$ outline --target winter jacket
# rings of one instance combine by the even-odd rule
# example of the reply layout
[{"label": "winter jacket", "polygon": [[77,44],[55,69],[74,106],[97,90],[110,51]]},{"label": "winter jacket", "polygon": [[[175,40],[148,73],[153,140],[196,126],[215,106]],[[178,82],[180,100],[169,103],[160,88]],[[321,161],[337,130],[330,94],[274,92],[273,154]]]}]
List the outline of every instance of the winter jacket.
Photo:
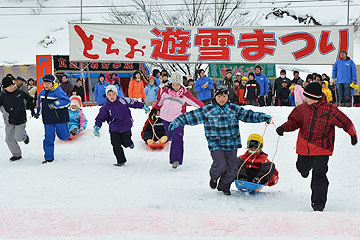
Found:
[{"label": "winter jacket", "polygon": [[20,85],[17,85],[17,88],[27,94],[30,95],[29,91],[28,90],[27,85],[22,82]]},{"label": "winter jacket", "polygon": [[290,104],[289,105],[289,100],[290,90],[286,87],[280,89],[278,98],[280,101],[280,105],[283,106],[289,106]]},{"label": "winter jacket", "polygon": [[329,84],[328,81],[324,81],[321,83],[325,83],[326,87],[321,89],[323,90],[322,91],[325,95],[328,102],[332,102],[333,100],[332,92],[331,91],[328,87]]},{"label": "winter jacket", "polygon": [[78,130],[81,128],[82,128],[86,129],[88,120],[86,118],[84,114],[82,109],[75,111],[69,109],[69,121],[68,125],[70,126],[74,126],[75,125]]},{"label": "winter jacket", "polygon": [[69,118],[68,107],[70,103],[70,99],[56,82],[51,89],[47,90],[43,89],[40,93],[38,97],[38,102],[39,104],[37,110],[37,114],[42,114],[42,119],[44,124],[48,124],[65,123],[69,122]]},{"label": "winter jacket", "polygon": [[80,96],[83,103],[85,100],[84,87],[80,86],[79,88],[76,84],[73,88],[72,92],[76,92],[76,95]]},{"label": "winter jacket", "polygon": [[[3,112],[3,116],[5,120],[6,121],[10,124],[15,125],[20,125],[24,123],[26,123],[27,119],[26,114],[26,107],[31,110],[32,113],[34,113],[34,103],[33,99],[29,95],[24,92],[20,90],[17,89],[13,92],[8,92],[4,89],[2,93],[0,93],[0,106],[3,106],[5,112]],[[25,107],[24,99],[26,101],[26,105]]]},{"label": "winter jacket", "polygon": [[266,74],[261,73],[258,75],[255,74],[255,80],[259,83],[260,87],[260,92],[259,96],[265,96],[263,95],[268,94],[268,80],[266,76],[264,75]]},{"label": "winter jacket", "polygon": [[[246,160],[246,168],[249,169],[260,169],[263,164],[266,163],[270,162],[267,154],[261,151],[253,155],[248,151],[245,151],[247,152],[239,157],[244,161]],[[279,178],[277,169],[274,174],[270,180],[268,181],[266,185],[268,186],[272,186],[276,184],[277,183]]]},{"label": "winter jacket", "polygon": [[192,95],[186,88],[182,87],[176,92],[170,87],[163,87],[161,96],[157,103],[152,107],[156,109],[161,109],[160,114],[160,118],[169,122],[171,122],[177,117],[182,114],[186,112],[186,104],[196,107],[197,108],[205,106],[201,101],[192,96]]},{"label": "winter jacket", "polygon": [[340,59],[335,62],[332,73],[332,78],[337,78],[336,83],[338,84],[342,83],[343,84],[349,84],[353,82],[357,83],[356,67],[353,61],[352,61],[348,56],[346,60],[344,60]]},{"label": "winter jacket", "polygon": [[144,107],[144,103],[138,101],[130,98],[122,97],[123,98],[117,97],[117,100],[111,103],[108,99],[105,103],[100,109],[98,114],[95,120],[95,125],[101,128],[102,123],[106,121],[109,125],[109,133],[115,132],[119,133],[126,132],[131,130],[133,120],[132,119],[131,112],[129,108],[136,108],[140,109]]},{"label": "winter jacket", "polygon": [[277,98],[279,93],[279,92],[281,88],[282,83],[285,79],[287,83],[287,87],[289,88],[291,84],[291,80],[290,79],[286,77],[284,78],[279,77],[275,79],[274,84],[274,93],[276,96]]},{"label": "winter jacket", "polygon": [[236,88],[235,92],[236,90],[236,95],[237,99],[236,103],[238,104],[242,104],[242,105],[247,103],[245,96],[246,86],[247,85],[243,86],[245,85],[240,85]]},{"label": "winter jacket", "polygon": [[303,94],[304,90],[303,87],[299,86],[301,85],[296,84],[294,89],[294,93],[295,103],[303,103],[305,100],[305,96]]},{"label": "winter jacket", "polygon": [[105,88],[109,85],[109,83],[104,81],[102,85],[100,82],[98,82],[96,83],[94,93],[94,97],[97,104],[98,105],[103,105],[106,101],[107,100]]},{"label": "winter jacket", "polygon": [[295,97],[294,92],[291,92],[289,96],[290,106],[295,106],[296,105],[295,101]]},{"label": "winter jacket", "polygon": [[295,131],[296,129],[300,129],[298,135],[296,150],[297,154],[306,156],[327,155],[332,155],[334,147],[335,133],[335,126],[342,128],[351,136],[355,136],[356,132],[352,121],[341,111],[334,104],[326,102],[326,101],[323,97],[319,102],[309,105],[305,103],[295,107],[288,117],[288,121],[282,125],[286,133],[287,132]]},{"label": "winter jacket", "polygon": [[265,113],[255,112],[251,110],[244,110],[241,106],[231,103],[226,103],[223,107],[218,104],[212,103],[210,105],[191,111],[181,115],[174,120],[173,124],[177,127],[188,125],[204,124],[205,134],[208,143],[208,147],[211,152],[218,149],[226,151],[237,150],[235,149],[241,148],[241,141],[239,127],[239,120],[251,123],[257,123],[265,121]]},{"label": "winter jacket", "polygon": [[[155,121],[148,118],[145,123],[142,131],[141,134],[142,139],[146,142],[149,139],[153,139],[154,141],[158,141],[161,137],[166,136],[166,132],[164,128],[164,123],[163,125],[162,119],[158,118]],[[154,134],[155,131],[155,136]]]},{"label": "winter jacket", "polygon": [[190,93],[196,98],[198,98],[198,93],[195,89],[195,85],[194,84],[191,88],[190,86],[186,88],[190,91]]},{"label": "winter jacket", "polygon": [[[209,99],[211,99],[211,90],[214,86],[213,82],[212,81],[209,77],[206,76],[202,78],[198,78],[195,83],[195,89],[198,93],[198,99],[202,101]],[[206,88],[201,88],[201,86],[202,86],[207,83],[208,83],[208,87]]]},{"label": "winter jacket", "polygon": [[297,85],[303,86],[304,81],[300,78],[296,79],[295,78],[290,82]]},{"label": "winter jacket", "polygon": [[29,93],[29,94],[32,98],[36,99],[37,91],[37,87],[33,85],[28,85],[27,89]]},{"label": "winter jacket", "polygon": [[145,88],[144,90],[146,97],[145,101],[152,102],[156,102],[157,100],[157,99],[159,88],[156,84],[148,84]]},{"label": "winter jacket", "polygon": [[160,77],[155,76],[155,84],[159,87],[161,83],[161,82],[159,78]]},{"label": "winter jacket", "polygon": [[246,98],[248,100],[254,100],[259,98],[260,92],[260,87],[259,83],[255,80],[249,80],[246,84],[246,89],[244,98]]},{"label": "winter jacket", "polygon": [[229,78],[225,77],[222,82],[222,85],[226,86],[228,88],[229,92],[229,96],[228,96],[230,101],[233,102],[235,102],[236,101],[235,96],[235,92],[233,79],[232,78],[228,79]]},{"label": "winter jacket", "polygon": [[129,87],[128,92],[129,98],[141,98],[143,101],[146,97],[145,93],[144,88],[145,87],[143,81],[138,81],[134,79],[132,79],[129,84]]},{"label": "winter jacket", "polygon": [[69,98],[72,94],[73,86],[68,80],[68,82],[64,82],[60,84],[60,85],[62,89],[66,94]]}]

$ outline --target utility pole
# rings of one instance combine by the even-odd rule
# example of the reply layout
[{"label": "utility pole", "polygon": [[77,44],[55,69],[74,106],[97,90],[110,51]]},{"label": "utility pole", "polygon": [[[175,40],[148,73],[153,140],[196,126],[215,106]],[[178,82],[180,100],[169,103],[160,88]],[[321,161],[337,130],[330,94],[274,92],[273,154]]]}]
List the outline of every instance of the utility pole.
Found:
[{"label": "utility pole", "polygon": [[82,10],[83,12],[82,8],[83,4],[82,5],[82,0],[80,0],[80,21],[82,24]]},{"label": "utility pole", "polygon": [[349,27],[349,21],[350,15],[349,17],[350,7],[350,0],[348,0],[347,11],[347,24]]}]

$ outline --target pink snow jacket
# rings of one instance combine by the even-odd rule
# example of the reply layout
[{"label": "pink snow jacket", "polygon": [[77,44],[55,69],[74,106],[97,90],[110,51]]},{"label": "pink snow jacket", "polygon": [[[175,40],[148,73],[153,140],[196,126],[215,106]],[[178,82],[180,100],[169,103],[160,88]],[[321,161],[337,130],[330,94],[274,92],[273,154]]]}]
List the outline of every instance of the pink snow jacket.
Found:
[{"label": "pink snow jacket", "polygon": [[300,85],[296,84],[295,86],[294,93],[295,99],[295,103],[301,102],[302,104],[305,100],[305,98],[303,94],[304,90],[303,89]]},{"label": "pink snow jacket", "polygon": [[162,92],[158,101],[153,107],[156,109],[161,109],[160,114],[160,118],[164,120],[169,122],[173,122],[175,118],[182,114],[186,112],[186,103],[197,108],[205,106],[201,101],[197,99],[192,95],[188,89],[182,87],[176,92],[170,87],[166,86],[161,89]]}]

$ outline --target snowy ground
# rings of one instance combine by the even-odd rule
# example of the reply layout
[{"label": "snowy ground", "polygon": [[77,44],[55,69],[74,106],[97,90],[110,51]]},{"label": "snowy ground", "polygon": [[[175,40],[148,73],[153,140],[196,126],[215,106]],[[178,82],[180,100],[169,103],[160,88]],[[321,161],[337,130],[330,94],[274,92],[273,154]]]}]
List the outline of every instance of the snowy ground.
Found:
[{"label": "snowy ground", "polygon": [[[168,162],[168,150],[153,153],[147,149],[139,136],[146,116],[142,110],[133,110],[134,126],[132,130],[135,149],[126,151],[128,162],[125,167],[117,168],[112,166],[115,161],[110,142],[107,124],[102,127],[100,138],[93,137],[91,129],[99,107],[91,107],[84,110],[89,122],[87,131],[80,137],[70,142],[56,141],[55,162],[51,164],[41,165],[43,158],[42,142],[43,136],[43,126],[40,120],[29,119],[27,129],[31,140],[29,145],[20,144],[23,150],[23,160],[16,162],[8,162],[10,155],[5,143],[4,124],[0,119],[0,239],[177,239],[360,239],[360,192],[356,186],[360,178],[359,145],[354,147],[350,145],[350,137],[341,130],[337,129],[334,156],[330,159],[328,176],[330,183],[327,206],[324,213],[314,213],[310,206],[310,179],[302,179],[295,169],[296,154],[295,147],[297,132],[287,133],[280,140],[279,149],[274,161],[280,174],[280,181],[275,187],[267,188],[257,195],[248,195],[239,192],[232,185],[232,196],[226,196],[208,187],[209,176],[208,172],[211,162],[202,126],[185,127],[185,151],[184,164],[174,171]],[[277,125],[283,123],[292,108],[282,107],[254,108],[257,112],[261,110],[273,116]],[[264,150],[272,157],[275,152],[277,137],[273,126],[269,126],[264,137],[265,144]],[[243,144],[249,134],[255,132],[262,134],[264,130],[264,124],[252,124],[240,123]],[[360,129],[360,113],[357,108],[343,108],[342,110],[354,121],[356,128]],[[239,149],[238,154],[242,154],[245,149]]]}]

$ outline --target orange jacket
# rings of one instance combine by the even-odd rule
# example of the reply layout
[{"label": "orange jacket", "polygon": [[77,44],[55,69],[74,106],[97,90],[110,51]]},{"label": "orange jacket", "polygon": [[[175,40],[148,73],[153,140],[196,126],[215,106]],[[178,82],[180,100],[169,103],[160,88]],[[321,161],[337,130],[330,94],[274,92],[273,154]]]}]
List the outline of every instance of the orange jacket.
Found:
[{"label": "orange jacket", "polygon": [[146,98],[144,88],[144,83],[141,81],[137,81],[134,79],[132,79],[129,84],[128,93],[129,98],[140,98],[144,99]]}]

